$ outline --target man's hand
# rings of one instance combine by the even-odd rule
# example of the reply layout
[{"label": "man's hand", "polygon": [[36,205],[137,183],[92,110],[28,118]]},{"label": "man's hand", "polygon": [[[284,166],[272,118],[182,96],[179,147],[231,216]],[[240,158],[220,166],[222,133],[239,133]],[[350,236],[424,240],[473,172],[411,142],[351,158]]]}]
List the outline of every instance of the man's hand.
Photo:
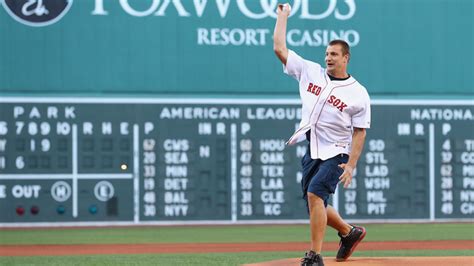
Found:
[{"label": "man's hand", "polygon": [[291,11],[291,7],[290,4],[286,3],[287,4],[278,4],[277,13],[278,14],[285,14],[283,15],[289,16]]},{"label": "man's hand", "polygon": [[340,182],[341,182],[344,184],[344,188],[346,188],[350,185],[352,181],[353,171],[353,167],[352,167],[347,164],[340,164],[339,167],[341,167],[344,171],[339,178]]}]

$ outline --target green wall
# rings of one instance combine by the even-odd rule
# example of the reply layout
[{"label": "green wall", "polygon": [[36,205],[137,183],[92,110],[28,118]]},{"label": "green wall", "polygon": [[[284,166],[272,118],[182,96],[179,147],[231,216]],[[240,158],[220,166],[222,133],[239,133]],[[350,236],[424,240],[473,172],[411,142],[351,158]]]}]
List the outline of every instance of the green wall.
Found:
[{"label": "green wall", "polygon": [[[55,23],[41,27],[22,24],[11,16],[7,4],[12,0],[0,0],[0,19],[0,94],[7,95],[81,94],[88,95],[136,94],[249,95],[294,95],[296,82],[282,73],[281,67],[272,50],[272,37],[275,20],[269,12],[277,1],[223,0],[209,1],[173,0],[122,0],[118,1],[84,0],[69,1],[69,10]],[[292,0],[294,14],[289,21],[289,47],[309,59],[323,63],[326,41],[325,34],[346,37],[352,45],[353,58],[348,71],[367,87],[372,96],[382,97],[428,95],[434,97],[461,97],[474,95],[473,68],[473,26],[474,2],[470,0],[347,0]],[[212,31],[222,34],[232,32],[235,39],[233,43],[221,35],[212,40]],[[18,0],[16,9],[20,9],[27,0]],[[31,15],[26,18],[40,20],[42,16]],[[50,1],[43,1],[50,10]]]}]

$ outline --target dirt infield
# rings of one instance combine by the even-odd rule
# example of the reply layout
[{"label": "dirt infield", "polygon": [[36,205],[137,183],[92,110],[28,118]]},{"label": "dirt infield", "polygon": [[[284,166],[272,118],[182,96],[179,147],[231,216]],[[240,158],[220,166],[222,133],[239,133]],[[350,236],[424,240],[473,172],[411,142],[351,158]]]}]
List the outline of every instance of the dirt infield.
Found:
[{"label": "dirt infield", "polygon": [[[309,243],[303,242],[267,243],[261,243],[170,243],[148,244],[92,244],[74,245],[0,245],[0,256],[46,256],[108,254],[148,254],[171,253],[208,253],[231,252],[286,251],[303,251],[307,249]],[[359,245],[357,251],[368,250],[474,250],[474,240],[460,240],[458,241],[407,241],[399,242],[395,241],[379,242],[364,242]],[[324,243],[324,251],[334,251],[338,249],[338,243],[334,242]],[[443,265],[456,265],[448,263]]]},{"label": "dirt infield", "polygon": [[[328,259],[326,258],[324,262],[326,266],[397,266],[401,265],[420,266],[447,265],[466,266],[470,266],[474,265],[474,257],[359,257],[357,258],[351,258],[344,262],[337,262],[333,259]],[[287,259],[283,260],[279,260],[255,264],[247,264],[243,266],[290,266],[299,265],[299,259]]]}]

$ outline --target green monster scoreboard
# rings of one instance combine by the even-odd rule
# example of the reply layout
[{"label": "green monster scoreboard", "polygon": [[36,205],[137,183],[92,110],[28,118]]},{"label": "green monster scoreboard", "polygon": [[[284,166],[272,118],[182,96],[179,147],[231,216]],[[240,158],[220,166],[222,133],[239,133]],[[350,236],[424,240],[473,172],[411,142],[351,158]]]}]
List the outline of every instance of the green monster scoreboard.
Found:
[{"label": "green monster scoreboard", "polygon": [[[178,224],[193,223],[212,224],[305,222],[308,217],[302,195],[300,182],[302,177],[300,162],[307,149],[307,141],[290,147],[284,144],[299,124],[301,108],[298,100],[219,99],[27,98],[2,97],[0,103],[0,226],[34,225],[135,224]],[[340,184],[331,202],[344,218],[354,221],[380,222],[441,221],[468,221],[474,219],[474,102],[470,100],[372,100],[372,128],[368,130],[364,150],[360,158],[351,186],[345,189]]]}]

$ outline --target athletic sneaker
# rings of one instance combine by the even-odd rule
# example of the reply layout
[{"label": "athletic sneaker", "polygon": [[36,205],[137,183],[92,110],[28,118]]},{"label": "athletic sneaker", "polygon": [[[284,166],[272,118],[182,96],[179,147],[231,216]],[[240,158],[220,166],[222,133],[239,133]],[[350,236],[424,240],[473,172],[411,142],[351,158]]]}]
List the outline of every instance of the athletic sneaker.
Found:
[{"label": "athletic sneaker", "polygon": [[341,239],[339,245],[339,249],[336,257],[336,261],[344,261],[348,259],[351,255],[359,243],[362,241],[366,234],[366,231],[364,227],[360,227],[354,226],[353,227],[350,232],[346,237],[343,237],[339,232],[338,234]]},{"label": "athletic sneaker", "polygon": [[305,255],[301,260],[301,266],[324,266],[324,264],[322,256],[320,254],[316,254],[315,252],[311,250],[311,251],[305,253]]}]

